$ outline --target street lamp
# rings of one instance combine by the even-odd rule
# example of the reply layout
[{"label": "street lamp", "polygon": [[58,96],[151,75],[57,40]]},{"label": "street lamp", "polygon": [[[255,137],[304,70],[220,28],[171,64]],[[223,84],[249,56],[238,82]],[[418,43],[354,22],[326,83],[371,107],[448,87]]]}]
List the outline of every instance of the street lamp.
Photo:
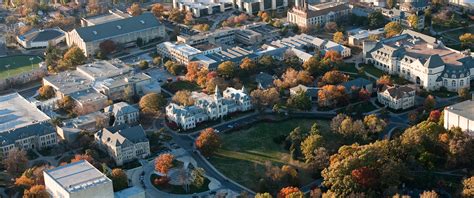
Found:
[{"label": "street lamp", "polygon": [[9,67],[12,65],[9,64],[4,66],[6,67],[4,68],[7,68],[7,78],[11,77],[10,76],[10,74]]},{"label": "street lamp", "polygon": [[33,65],[32,61],[34,60],[34,57],[31,57],[29,58],[32,70],[33,70]]}]

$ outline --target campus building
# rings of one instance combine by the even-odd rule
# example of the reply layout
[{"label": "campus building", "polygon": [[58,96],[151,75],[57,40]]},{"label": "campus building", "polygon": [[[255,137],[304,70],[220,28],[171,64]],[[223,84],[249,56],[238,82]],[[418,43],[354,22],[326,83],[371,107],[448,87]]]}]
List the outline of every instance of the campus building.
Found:
[{"label": "campus building", "polygon": [[137,159],[141,159],[150,155],[150,150],[149,141],[144,130],[141,125],[131,127],[126,124],[105,128],[95,134],[95,138],[98,143],[114,160],[118,166],[122,165],[127,162]]},{"label": "campus building", "polygon": [[369,40],[370,36],[373,36],[379,39],[383,38],[384,32],[385,34],[384,28],[382,28],[371,30],[363,30],[359,28],[357,29],[347,31],[348,33],[348,43],[349,45],[358,46],[362,46],[364,40]]},{"label": "campus building", "polygon": [[474,60],[469,52],[461,52],[445,47],[441,41],[433,37],[409,30],[404,30],[401,34],[388,39],[384,39],[378,42],[369,41],[365,41],[363,45],[363,54],[366,64],[372,64],[377,68],[392,75],[397,75],[410,81],[428,90],[436,90],[443,86],[451,91],[456,91],[462,88],[469,87],[472,76]]},{"label": "campus building", "polygon": [[71,163],[48,170],[43,171],[45,186],[46,190],[51,197],[72,198],[82,198],[86,197],[91,198],[113,198],[114,196],[112,181],[105,175],[95,168],[95,167],[85,160]]},{"label": "campus building", "polygon": [[125,102],[120,102],[109,106],[104,109],[104,112],[109,114],[113,121],[113,126],[125,124],[132,125],[136,124],[139,120],[139,110],[133,106],[132,106]]},{"label": "campus building", "polygon": [[415,104],[415,90],[412,88],[408,86],[403,86],[396,85],[392,86],[384,86],[377,94],[377,98],[380,103],[392,109],[399,110],[404,110],[413,107]]},{"label": "campus building", "polygon": [[216,85],[215,93],[213,95],[209,95],[199,92],[192,92],[192,97],[195,102],[193,106],[184,106],[173,103],[170,103],[166,108],[166,115],[168,120],[175,123],[184,130],[190,129],[196,127],[196,124],[209,120],[214,120],[219,119],[231,113],[252,110],[252,106],[250,98],[247,94],[244,87],[241,89],[236,89],[229,87],[222,94]]},{"label": "campus building", "polygon": [[316,25],[322,26],[329,22],[334,22],[346,18],[350,13],[350,9],[347,3],[341,2],[330,2],[312,5],[308,4],[305,0],[296,0],[295,5],[292,9],[288,10],[287,17],[288,22],[296,24],[300,27],[307,28],[312,27]]},{"label": "campus building", "polygon": [[194,17],[198,17],[211,15],[217,13],[224,12],[230,10],[232,10],[234,7],[233,1],[225,0],[173,0],[173,8],[178,9],[182,11],[189,11],[194,14],[193,15]]},{"label": "campus building", "polygon": [[260,11],[265,11],[283,9],[287,7],[288,7],[288,0],[235,0],[235,6],[239,11],[244,12],[251,15],[256,14]]},{"label": "campus building", "polygon": [[66,33],[62,30],[59,28],[51,28],[49,29],[39,29],[41,30],[36,29],[29,31],[26,33],[22,35],[17,36],[16,39],[19,44],[24,48],[26,49],[35,48],[45,48],[49,46],[47,45],[51,45],[54,46],[64,41],[66,37]]},{"label": "campus building", "polygon": [[20,150],[26,150],[35,149],[39,150],[57,145],[58,143],[58,139],[55,128],[52,124],[48,122],[42,123],[36,123],[29,125],[17,128],[7,131],[0,133],[0,157],[6,157],[8,154],[8,152],[15,148]]},{"label": "campus building", "polygon": [[309,47],[313,47],[319,50],[323,55],[328,51],[336,51],[344,58],[351,56],[351,49],[342,45],[329,40],[325,40],[305,34],[301,34],[290,37],[285,38],[271,42],[270,46],[271,45],[278,47],[287,47],[301,50],[299,53],[307,53],[312,56],[315,52],[306,52],[305,48]]},{"label": "campus building", "polygon": [[468,100],[446,107],[444,110],[444,128],[448,129],[448,130],[452,128],[453,127],[457,127],[461,128],[461,130],[467,133],[471,136],[474,136],[474,101],[472,100]]},{"label": "campus building", "polygon": [[108,13],[103,14],[99,15],[92,16],[81,18],[81,26],[84,27],[97,25],[114,21],[121,20],[126,18],[133,17],[127,13],[121,11],[116,9],[111,9],[113,10],[109,10]]},{"label": "campus building", "polygon": [[164,38],[166,33],[164,25],[156,19],[156,17],[151,13],[145,13],[138,16],[109,21],[95,25],[77,28],[67,33],[66,39],[68,46],[77,45],[83,51],[86,56],[90,56],[96,53],[100,49],[99,46],[103,41],[109,40],[126,45],[135,45],[139,38],[145,43],[146,43],[153,39],[160,38]]}]

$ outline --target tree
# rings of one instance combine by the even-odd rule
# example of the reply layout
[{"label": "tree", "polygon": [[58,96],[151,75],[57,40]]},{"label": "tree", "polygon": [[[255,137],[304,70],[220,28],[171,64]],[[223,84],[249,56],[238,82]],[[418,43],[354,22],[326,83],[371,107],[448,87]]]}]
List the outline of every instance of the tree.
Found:
[{"label": "tree", "polygon": [[329,153],[326,148],[322,147],[318,147],[320,148],[316,148],[313,152],[313,156],[312,159],[308,162],[310,166],[315,172],[320,173],[321,170],[325,168],[329,165],[329,161],[330,157]]},{"label": "tree", "polygon": [[306,163],[308,163],[315,159],[315,153],[314,153],[317,148],[322,146],[322,136],[317,134],[313,134],[306,137],[302,143],[301,141],[301,151],[304,156]]},{"label": "tree", "polygon": [[180,90],[179,92],[178,90],[172,98],[172,101],[178,104],[188,106],[194,105],[194,100],[191,96],[191,92],[187,90]]},{"label": "tree", "polygon": [[296,187],[288,186],[289,187],[282,188],[279,192],[277,197],[280,198],[297,198],[293,196],[290,196],[294,193],[298,193],[298,194],[302,192]]},{"label": "tree", "polygon": [[35,185],[35,181],[32,179],[23,174],[23,175],[18,178],[15,179],[15,186],[17,186],[21,187],[25,189],[27,189],[34,185]]},{"label": "tree", "polygon": [[105,54],[109,54],[114,51],[116,50],[117,46],[114,41],[110,40],[106,40],[102,42],[99,45],[99,49]]},{"label": "tree", "polygon": [[460,40],[463,46],[473,46],[474,44],[474,34],[470,33],[467,33],[463,34],[459,36],[459,40]]},{"label": "tree", "polygon": [[434,190],[432,191],[424,191],[421,195],[420,193],[420,198],[439,198],[439,196]]},{"label": "tree", "polygon": [[377,12],[373,12],[368,15],[369,27],[373,28],[377,28],[382,27],[385,21],[383,14],[379,11],[375,11]]},{"label": "tree", "polygon": [[149,66],[149,65],[148,61],[144,60],[143,60],[139,62],[139,68],[142,70],[144,70],[148,68]]},{"label": "tree", "polygon": [[321,82],[325,84],[329,84],[334,85],[339,84],[345,82],[347,82],[349,78],[349,76],[339,71],[335,70],[327,72],[326,72],[321,79]]},{"label": "tree", "polygon": [[187,72],[185,76],[187,81],[196,81],[198,76],[199,68],[199,64],[196,62],[192,62],[187,65],[186,70]]},{"label": "tree", "polygon": [[226,82],[224,78],[220,77],[212,77],[214,78],[209,78],[206,82],[206,91],[209,93],[214,93],[216,86],[219,87],[220,90],[224,90],[228,87],[228,83]]},{"label": "tree", "polygon": [[164,66],[171,74],[176,75],[183,73],[186,71],[186,67],[183,65],[170,60],[166,62]]},{"label": "tree", "polygon": [[334,33],[333,37],[333,41],[337,43],[341,43],[344,42],[344,35],[343,33],[338,31],[339,32]]},{"label": "tree", "polygon": [[463,188],[462,193],[461,193],[463,197],[473,197],[474,195],[474,176],[472,176],[469,178],[464,179],[462,183],[463,183]]},{"label": "tree", "polygon": [[430,112],[429,117],[429,121],[436,122],[436,123],[439,122],[441,116],[441,112],[438,110],[434,110]]},{"label": "tree", "polygon": [[23,198],[48,198],[50,197],[48,192],[46,190],[44,185],[34,185],[29,189],[24,192]]},{"label": "tree", "polygon": [[390,9],[394,8],[396,5],[397,1],[395,0],[387,0],[387,7]]},{"label": "tree", "polygon": [[195,142],[196,148],[205,156],[209,156],[213,154],[216,150],[220,148],[221,144],[221,141],[219,136],[215,133],[214,129],[210,128],[207,128],[202,131],[198,137]]},{"label": "tree", "polygon": [[337,23],[335,22],[328,22],[327,24],[326,22],[324,29],[329,32],[333,32],[336,31],[337,27]]},{"label": "tree", "polygon": [[336,106],[334,105],[347,103],[348,96],[347,95],[344,86],[340,85],[334,86],[336,85],[324,85],[318,92],[318,104],[323,107]]},{"label": "tree", "polygon": [[[335,64],[333,63],[339,64],[342,60],[342,58],[338,51],[332,50],[328,50],[330,51],[326,51],[326,53],[324,55],[323,61],[322,65],[324,62],[325,61],[330,61],[329,65],[330,64]],[[327,62],[326,64],[328,64]]]},{"label": "tree", "polygon": [[160,154],[155,160],[155,170],[165,175],[167,175],[169,170],[171,169],[173,165],[174,157],[172,154],[166,153],[164,154]]},{"label": "tree", "polygon": [[306,71],[296,71],[296,70],[292,68],[288,68],[282,76],[281,79],[278,79],[274,80],[274,84],[278,87],[282,89],[285,89],[297,86],[299,84],[307,85],[311,84],[313,80],[310,74]]},{"label": "tree", "polygon": [[280,100],[280,95],[276,88],[271,88],[263,90],[259,89],[254,90],[250,93],[252,101],[253,104],[260,108],[271,106],[272,106]]},{"label": "tree", "polygon": [[189,12],[186,12],[184,19],[184,24],[189,25],[193,24],[194,20],[193,15],[193,13],[188,11]]},{"label": "tree", "polygon": [[425,100],[423,106],[425,110],[430,111],[435,107],[436,102],[435,98],[431,95],[428,95]]},{"label": "tree", "polygon": [[134,3],[131,5],[132,6],[127,9],[129,13],[133,16],[137,16],[142,14],[142,10],[139,3]]},{"label": "tree", "polygon": [[468,87],[464,87],[466,88],[462,88],[458,90],[458,94],[462,101],[463,100],[467,100],[471,99],[472,96],[471,95],[470,91]]},{"label": "tree", "polygon": [[164,99],[163,95],[155,93],[149,93],[142,97],[139,102],[139,106],[141,111],[146,112],[155,113],[160,111],[166,104],[167,103],[165,97]]},{"label": "tree", "polygon": [[170,12],[168,18],[169,20],[174,22],[181,23],[183,22],[184,18],[185,17],[183,12],[178,9],[173,8]]},{"label": "tree", "polygon": [[287,67],[291,67],[297,69],[295,68],[300,68],[302,63],[300,60],[292,50],[288,50],[284,53],[283,60],[284,58],[284,63]]},{"label": "tree", "polygon": [[199,188],[204,184],[205,178],[205,170],[202,168],[198,168],[200,167],[196,168],[191,172],[192,181],[193,185]]},{"label": "tree", "polygon": [[54,97],[55,93],[53,88],[51,86],[47,85],[43,85],[43,86],[39,88],[38,93],[40,98],[46,100],[51,98]]},{"label": "tree", "polygon": [[69,114],[73,114],[76,105],[73,98],[71,96],[67,95],[68,96],[64,96],[60,101],[59,99],[58,104],[59,108],[63,110]]},{"label": "tree", "polygon": [[85,60],[87,59],[83,52],[80,48],[76,46],[73,46],[67,50],[59,64],[62,68],[69,69],[70,69],[76,66],[84,64]]},{"label": "tree", "polygon": [[272,56],[266,55],[264,55],[259,58],[258,63],[260,68],[263,69],[269,68],[274,65],[274,61],[275,62]]},{"label": "tree", "polygon": [[264,193],[257,193],[254,198],[272,198],[271,194],[270,194],[266,192]]},{"label": "tree", "polygon": [[311,110],[312,106],[310,96],[307,95],[305,91],[301,90],[300,89],[297,93],[293,95],[288,98],[287,103],[288,106],[292,108],[295,108],[301,110]]},{"label": "tree", "polygon": [[210,27],[208,24],[196,24],[198,25],[194,25],[193,28],[193,29],[204,32],[209,31]]},{"label": "tree", "polygon": [[234,63],[230,61],[226,61],[218,65],[217,71],[220,76],[223,76],[227,78],[230,78],[234,76],[236,71],[236,67]]},{"label": "tree", "polygon": [[385,85],[391,85],[393,84],[390,76],[388,75],[382,75],[376,82],[377,86],[382,87]]},{"label": "tree", "polygon": [[257,65],[254,61],[247,57],[245,57],[242,61],[241,65],[240,63],[240,67],[242,70],[249,71],[255,71],[257,69]]},{"label": "tree", "polygon": [[368,40],[373,41],[378,41],[380,38],[380,36],[376,34],[370,34],[368,38]]},{"label": "tree", "polygon": [[318,72],[321,72],[321,65],[319,60],[318,57],[314,56],[312,57],[311,57],[302,64],[303,69],[311,74],[314,74]]},{"label": "tree", "polygon": [[155,56],[157,57],[154,57],[152,61],[153,63],[153,64],[157,66],[161,64],[162,58],[159,56]]},{"label": "tree", "polygon": [[387,125],[385,121],[379,118],[374,114],[370,114],[370,115],[365,116],[363,122],[364,120],[364,124],[367,128],[369,132],[374,133],[379,133],[383,131]]},{"label": "tree", "polygon": [[393,37],[394,36],[398,34],[402,31],[402,27],[401,27],[400,23],[396,22],[397,21],[392,21],[385,25],[384,29],[386,37],[387,38]]},{"label": "tree", "polygon": [[128,187],[128,179],[127,175],[124,170],[123,170],[119,168],[114,168],[111,173],[110,178],[111,179],[113,184],[113,188],[115,192],[122,190]]},{"label": "tree", "polygon": [[152,14],[153,13],[155,17],[160,17],[162,16],[164,11],[165,11],[164,7],[160,3],[156,3],[155,5],[154,3],[151,9]]},{"label": "tree", "polygon": [[410,27],[414,28],[412,29],[417,29],[418,25],[418,21],[419,19],[417,15],[415,14],[413,14],[407,17],[407,19]]}]

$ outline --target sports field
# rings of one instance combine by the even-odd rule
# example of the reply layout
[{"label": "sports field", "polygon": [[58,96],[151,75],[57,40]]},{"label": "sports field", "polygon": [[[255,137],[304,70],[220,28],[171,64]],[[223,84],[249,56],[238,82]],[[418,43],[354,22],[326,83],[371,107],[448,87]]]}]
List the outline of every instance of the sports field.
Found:
[{"label": "sports field", "polygon": [[[0,79],[3,79],[8,77],[8,75],[13,76],[17,75],[18,74],[32,70],[32,65],[33,63],[33,68],[38,68],[39,63],[43,61],[42,57],[37,56],[25,55],[18,55],[14,56],[0,57]],[[31,57],[31,62],[30,60]]]}]

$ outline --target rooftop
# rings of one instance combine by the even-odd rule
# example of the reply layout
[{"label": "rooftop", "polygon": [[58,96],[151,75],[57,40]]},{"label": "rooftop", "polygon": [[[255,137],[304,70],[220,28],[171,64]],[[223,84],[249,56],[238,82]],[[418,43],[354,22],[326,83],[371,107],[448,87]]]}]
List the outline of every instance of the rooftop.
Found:
[{"label": "rooftop", "polygon": [[2,146],[14,144],[18,140],[34,136],[41,136],[51,134],[55,134],[56,132],[55,128],[54,127],[51,123],[47,122],[42,122],[44,123],[36,123],[17,128],[1,133],[0,134],[0,145]]},{"label": "rooftop", "polygon": [[119,20],[126,18],[131,17],[131,16],[118,10],[109,10],[109,13],[104,14],[100,15],[92,16],[84,18],[82,19],[90,23],[87,25],[96,25]]},{"label": "rooftop", "polygon": [[117,76],[130,71],[131,69],[124,64],[118,61],[115,61],[112,63],[108,61],[100,60],[102,61],[95,61],[95,62],[79,66],[77,69],[79,71],[87,77],[92,80],[103,79],[112,77]]},{"label": "rooftop", "polygon": [[68,192],[76,192],[85,189],[93,187],[99,184],[108,183],[112,182],[108,177],[103,174],[88,162],[84,160],[80,160],[82,161],[74,162],[69,164],[45,171],[43,172],[48,175]]},{"label": "rooftop", "polygon": [[468,100],[446,107],[445,109],[460,116],[464,117],[470,120],[474,120],[474,101],[472,100]]},{"label": "rooftop", "polygon": [[58,38],[59,37],[61,37],[65,35],[65,32],[62,30],[58,28],[50,28],[52,29],[33,30],[26,33],[17,37],[22,41],[33,42],[43,42]]},{"label": "rooftop", "polygon": [[47,115],[42,112],[20,95],[16,93],[0,96],[0,132],[3,132],[37,123],[47,121],[50,119]]},{"label": "rooftop", "polygon": [[95,136],[102,140],[101,141],[110,145],[124,145],[132,143],[147,142],[148,142],[145,131],[141,125],[133,126],[132,127],[128,125],[124,124],[115,126],[105,128],[97,133]]}]

